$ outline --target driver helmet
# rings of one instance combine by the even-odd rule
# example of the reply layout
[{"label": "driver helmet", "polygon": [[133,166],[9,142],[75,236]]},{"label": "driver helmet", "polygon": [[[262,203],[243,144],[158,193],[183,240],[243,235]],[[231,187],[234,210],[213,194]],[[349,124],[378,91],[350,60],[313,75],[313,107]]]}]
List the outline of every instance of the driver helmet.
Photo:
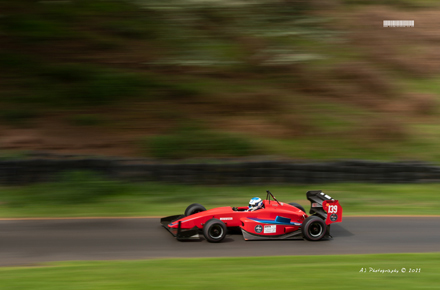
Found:
[{"label": "driver helmet", "polygon": [[251,199],[249,203],[249,211],[254,211],[262,208],[263,206],[263,202],[260,197],[255,197]]}]

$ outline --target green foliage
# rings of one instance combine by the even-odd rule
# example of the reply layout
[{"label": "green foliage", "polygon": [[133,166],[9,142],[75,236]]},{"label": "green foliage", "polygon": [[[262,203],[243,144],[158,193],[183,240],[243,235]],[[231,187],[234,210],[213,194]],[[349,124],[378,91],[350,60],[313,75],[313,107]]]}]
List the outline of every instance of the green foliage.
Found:
[{"label": "green foliage", "polygon": [[183,83],[175,82],[169,84],[165,87],[167,91],[166,96],[172,99],[180,100],[195,97],[202,95],[203,86],[197,83],[191,82]]},{"label": "green foliage", "polygon": [[[376,74],[381,68],[399,61],[398,55],[389,63],[369,57],[369,44],[360,49],[350,45],[350,34],[343,34],[345,24],[324,17],[326,7],[335,7],[336,16],[348,6],[361,4],[390,5],[397,7],[436,7],[440,2],[435,0],[343,0],[343,6],[309,1],[279,1],[257,4],[244,1],[199,1],[173,0],[161,1],[99,0],[37,1],[0,1],[0,35],[5,44],[0,47],[0,91],[1,107],[0,118],[3,123],[22,126],[43,112],[127,103],[127,107],[138,105],[132,101],[162,99],[165,108],[160,119],[183,119],[198,109],[195,103],[202,102],[220,119],[228,114],[266,122],[266,117],[275,119],[285,110],[299,119],[304,128],[292,133],[288,122],[274,126],[274,131],[287,132],[271,136],[253,128],[254,136],[244,137],[200,130],[174,133],[151,138],[143,144],[144,149],[161,158],[179,158],[199,156],[239,156],[255,154],[255,147],[266,149],[260,153],[307,159],[361,158],[370,159],[408,159],[439,160],[437,134],[417,131],[406,133],[410,122],[424,123],[423,119],[411,119],[409,106],[418,115],[433,116],[437,113],[438,77],[402,80],[417,92],[428,92],[434,96],[405,99],[406,89],[394,104],[383,103],[382,96],[386,91],[373,85],[383,83],[385,88],[396,80]],[[372,66],[371,73],[341,82],[332,81],[334,72],[328,70],[329,65],[354,61]],[[90,126],[100,124],[99,116],[77,115],[68,120],[77,126]],[[270,95],[273,117],[254,112],[267,105],[253,95]],[[336,108],[326,108],[317,113],[309,109],[310,104],[324,102],[320,95],[327,95]],[[436,50],[427,45],[432,37],[427,36],[406,56]],[[390,115],[400,126],[370,124],[370,120],[381,120],[380,114]],[[361,110],[355,113],[341,112],[339,103],[355,103]],[[393,132],[403,132],[406,139],[397,137],[395,142],[377,142],[385,135],[393,136]],[[227,102],[213,102],[213,98],[233,101]],[[294,99],[297,94],[305,98],[300,102]],[[250,95],[243,103],[240,94]],[[411,63],[402,62],[404,67],[411,67]],[[321,13],[307,13],[315,8]],[[404,51],[408,45],[401,45]]]},{"label": "green foliage", "polygon": [[63,63],[65,64],[48,65],[42,68],[41,75],[47,78],[52,81],[71,82],[76,82],[87,81],[93,78],[100,71],[95,67],[89,64],[73,63]]},{"label": "green foliage", "polygon": [[0,52],[0,67],[4,73],[12,73],[17,74],[23,76],[28,76],[32,74],[41,67],[41,63],[31,56],[26,54],[7,51],[2,51],[4,52]]},{"label": "green foliage", "polygon": [[74,31],[63,25],[57,21],[53,21],[46,19],[42,17],[28,16],[8,16],[5,20],[1,22],[1,26],[7,33],[28,41],[36,41],[57,40],[71,38],[75,35]]},{"label": "green foliage", "polygon": [[24,159],[28,157],[28,152],[24,150],[0,150],[0,158],[3,160],[17,160]]},{"label": "green foliage", "polygon": [[77,114],[79,115],[74,115],[69,117],[68,119],[73,125],[82,126],[93,126],[102,124],[105,122],[101,115],[93,114]]},{"label": "green foliage", "polygon": [[139,7],[130,1],[120,0],[108,0],[100,1],[78,0],[74,1],[32,1],[13,3],[1,3],[0,10],[13,11],[0,18],[0,29],[4,30],[6,34],[12,36],[17,40],[26,41],[44,41],[74,39],[79,39],[86,34],[82,29],[78,29],[78,24],[83,27],[84,18],[93,17],[94,20],[87,19],[87,25],[91,28],[95,26],[95,20],[102,24],[96,26],[107,28],[111,32],[123,37],[134,38],[154,37],[155,33],[154,26],[157,23],[153,17],[145,17],[148,12],[139,13]]},{"label": "green foliage", "polygon": [[246,139],[235,135],[186,127],[172,134],[156,136],[148,139],[146,143],[147,147],[151,150],[151,154],[155,157],[168,159],[207,156],[245,156],[255,153],[255,147]]},{"label": "green foliage", "polygon": [[25,55],[10,53],[0,53],[0,66],[5,72],[16,76],[8,80],[11,86],[20,85],[22,88],[9,94],[2,99],[17,104],[41,104],[56,108],[76,106],[95,106],[112,104],[119,101],[134,97],[150,98],[157,96],[164,96],[175,99],[181,99],[200,95],[204,87],[196,82],[172,82],[156,76],[155,74],[139,73],[106,68],[86,63],[69,63],[45,64]]},{"label": "green foliage", "polygon": [[[181,56],[181,62],[177,61],[177,67],[186,66],[229,67],[233,69],[250,53],[234,40],[235,22],[248,21],[239,14],[230,9],[212,7],[200,4],[188,9],[186,3],[170,3],[184,10],[163,10],[150,8],[157,6],[153,3],[143,3],[144,10],[130,1],[118,0],[97,1],[78,0],[56,3],[51,1],[5,2],[0,7],[8,11],[0,20],[0,25],[13,40],[31,41],[38,40],[63,40],[76,39],[80,45],[86,43],[101,50],[120,49],[132,44],[127,42],[131,40],[140,40],[159,41],[152,46],[163,46],[169,55]],[[111,104],[124,98],[141,95],[145,97],[158,96],[176,99],[198,97],[210,90],[193,80],[181,82],[172,79],[160,80],[136,73],[107,68],[100,68],[95,65],[80,63],[49,63],[38,56],[33,56],[36,61],[28,61],[19,53],[6,52],[0,55],[0,66],[17,74],[18,78],[12,81],[12,85],[21,86],[18,90],[22,91],[14,101],[34,104],[38,103],[54,107],[91,106]],[[252,11],[255,15],[256,22],[249,23],[251,27],[266,27],[270,30],[280,22],[290,21],[292,17],[291,11],[303,11],[308,4],[294,2],[283,8],[279,5],[257,6]],[[211,25],[224,27],[225,33],[214,33],[204,28],[206,22]],[[53,49],[58,52],[56,44]],[[267,11],[270,15],[264,16]]]},{"label": "green foliage", "polygon": [[117,100],[128,97],[131,97],[139,93],[143,85],[143,81],[141,77],[133,73],[129,73],[103,70],[96,73],[86,80],[79,83],[72,88],[70,95],[70,101],[74,103],[89,105],[99,105],[112,103]]},{"label": "green foliage", "polygon": [[26,108],[11,108],[13,109],[9,109],[0,111],[0,119],[12,125],[19,126],[28,125],[30,120],[36,117],[37,113],[33,110]]},{"label": "green foliage", "polygon": [[[154,39],[159,36],[155,29],[156,23],[152,23],[148,21],[137,19],[124,19],[126,20],[114,21],[105,24],[103,28],[111,33],[124,38],[135,39]],[[145,19],[148,20],[148,18]]]},{"label": "green foliage", "polygon": [[29,86],[33,88],[33,95],[24,100],[28,102],[35,102],[45,104],[54,107],[81,106],[91,106],[112,104],[114,102],[141,94],[142,90],[148,86],[148,78],[139,74],[126,72],[117,70],[105,69],[96,66],[76,63],[78,64],[64,64],[44,66],[35,72],[34,78],[28,80]]},{"label": "green foliage", "polygon": [[97,15],[95,14],[102,15],[118,15],[122,13],[136,12],[138,9],[131,1],[125,0],[77,0],[72,2],[74,10],[75,8],[75,12],[79,13]]}]

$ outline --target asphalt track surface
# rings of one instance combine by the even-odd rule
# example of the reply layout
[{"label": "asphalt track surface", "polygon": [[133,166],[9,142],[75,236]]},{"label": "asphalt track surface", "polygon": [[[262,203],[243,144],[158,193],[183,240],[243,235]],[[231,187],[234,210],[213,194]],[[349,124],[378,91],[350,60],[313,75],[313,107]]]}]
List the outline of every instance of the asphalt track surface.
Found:
[{"label": "asphalt track surface", "polygon": [[23,265],[34,265],[41,262],[75,260],[108,260],[186,257],[226,257],[249,256],[349,254],[394,253],[440,252],[440,217],[345,217],[341,224],[333,224],[331,232],[333,239],[315,242],[300,240],[244,241],[241,234],[228,235],[222,243],[212,244],[203,239],[197,241],[179,242],[167,231],[160,226],[159,219],[147,218],[125,219],[70,219],[48,220],[0,220],[0,266]]}]

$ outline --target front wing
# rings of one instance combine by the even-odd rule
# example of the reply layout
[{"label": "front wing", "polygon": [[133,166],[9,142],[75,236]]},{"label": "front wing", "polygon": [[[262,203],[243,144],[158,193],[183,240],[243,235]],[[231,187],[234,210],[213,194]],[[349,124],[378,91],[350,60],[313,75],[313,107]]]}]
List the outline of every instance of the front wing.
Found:
[{"label": "front wing", "polygon": [[175,237],[179,240],[199,239],[199,228],[195,227],[191,229],[182,229],[181,226],[181,222],[178,223],[178,228],[172,228],[168,227],[169,224],[182,218],[186,216],[183,215],[173,215],[175,216],[170,216],[162,218],[161,217],[161,222],[162,226],[166,229]]}]

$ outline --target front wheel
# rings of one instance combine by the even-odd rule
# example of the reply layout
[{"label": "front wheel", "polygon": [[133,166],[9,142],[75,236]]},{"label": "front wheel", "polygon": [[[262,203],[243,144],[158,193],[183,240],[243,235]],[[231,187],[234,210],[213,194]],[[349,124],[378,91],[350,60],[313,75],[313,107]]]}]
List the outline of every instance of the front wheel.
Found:
[{"label": "front wheel", "polygon": [[195,203],[188,206],[185,211],[185,216],[188,216],[199,212],[206,211],[206,208],[200,204],[196,203]]},{"label": "front wheel", "polygon": [[308,216],[310,217],[306,218],[302,224],[301,229],[304,238],[310,241],[316,241],[320,240],[326,235],[327,231],[327,226],[324,221],[320,218],[316,216]]},{"label": "front wheel", "polygon": [[206,223],[203,228],[203,234],[207,241],[212,243],[216,243],[220,242],[225,238],[227,230],[225,223],[220,220],[216,219],[213,218],[206,222]]}]

